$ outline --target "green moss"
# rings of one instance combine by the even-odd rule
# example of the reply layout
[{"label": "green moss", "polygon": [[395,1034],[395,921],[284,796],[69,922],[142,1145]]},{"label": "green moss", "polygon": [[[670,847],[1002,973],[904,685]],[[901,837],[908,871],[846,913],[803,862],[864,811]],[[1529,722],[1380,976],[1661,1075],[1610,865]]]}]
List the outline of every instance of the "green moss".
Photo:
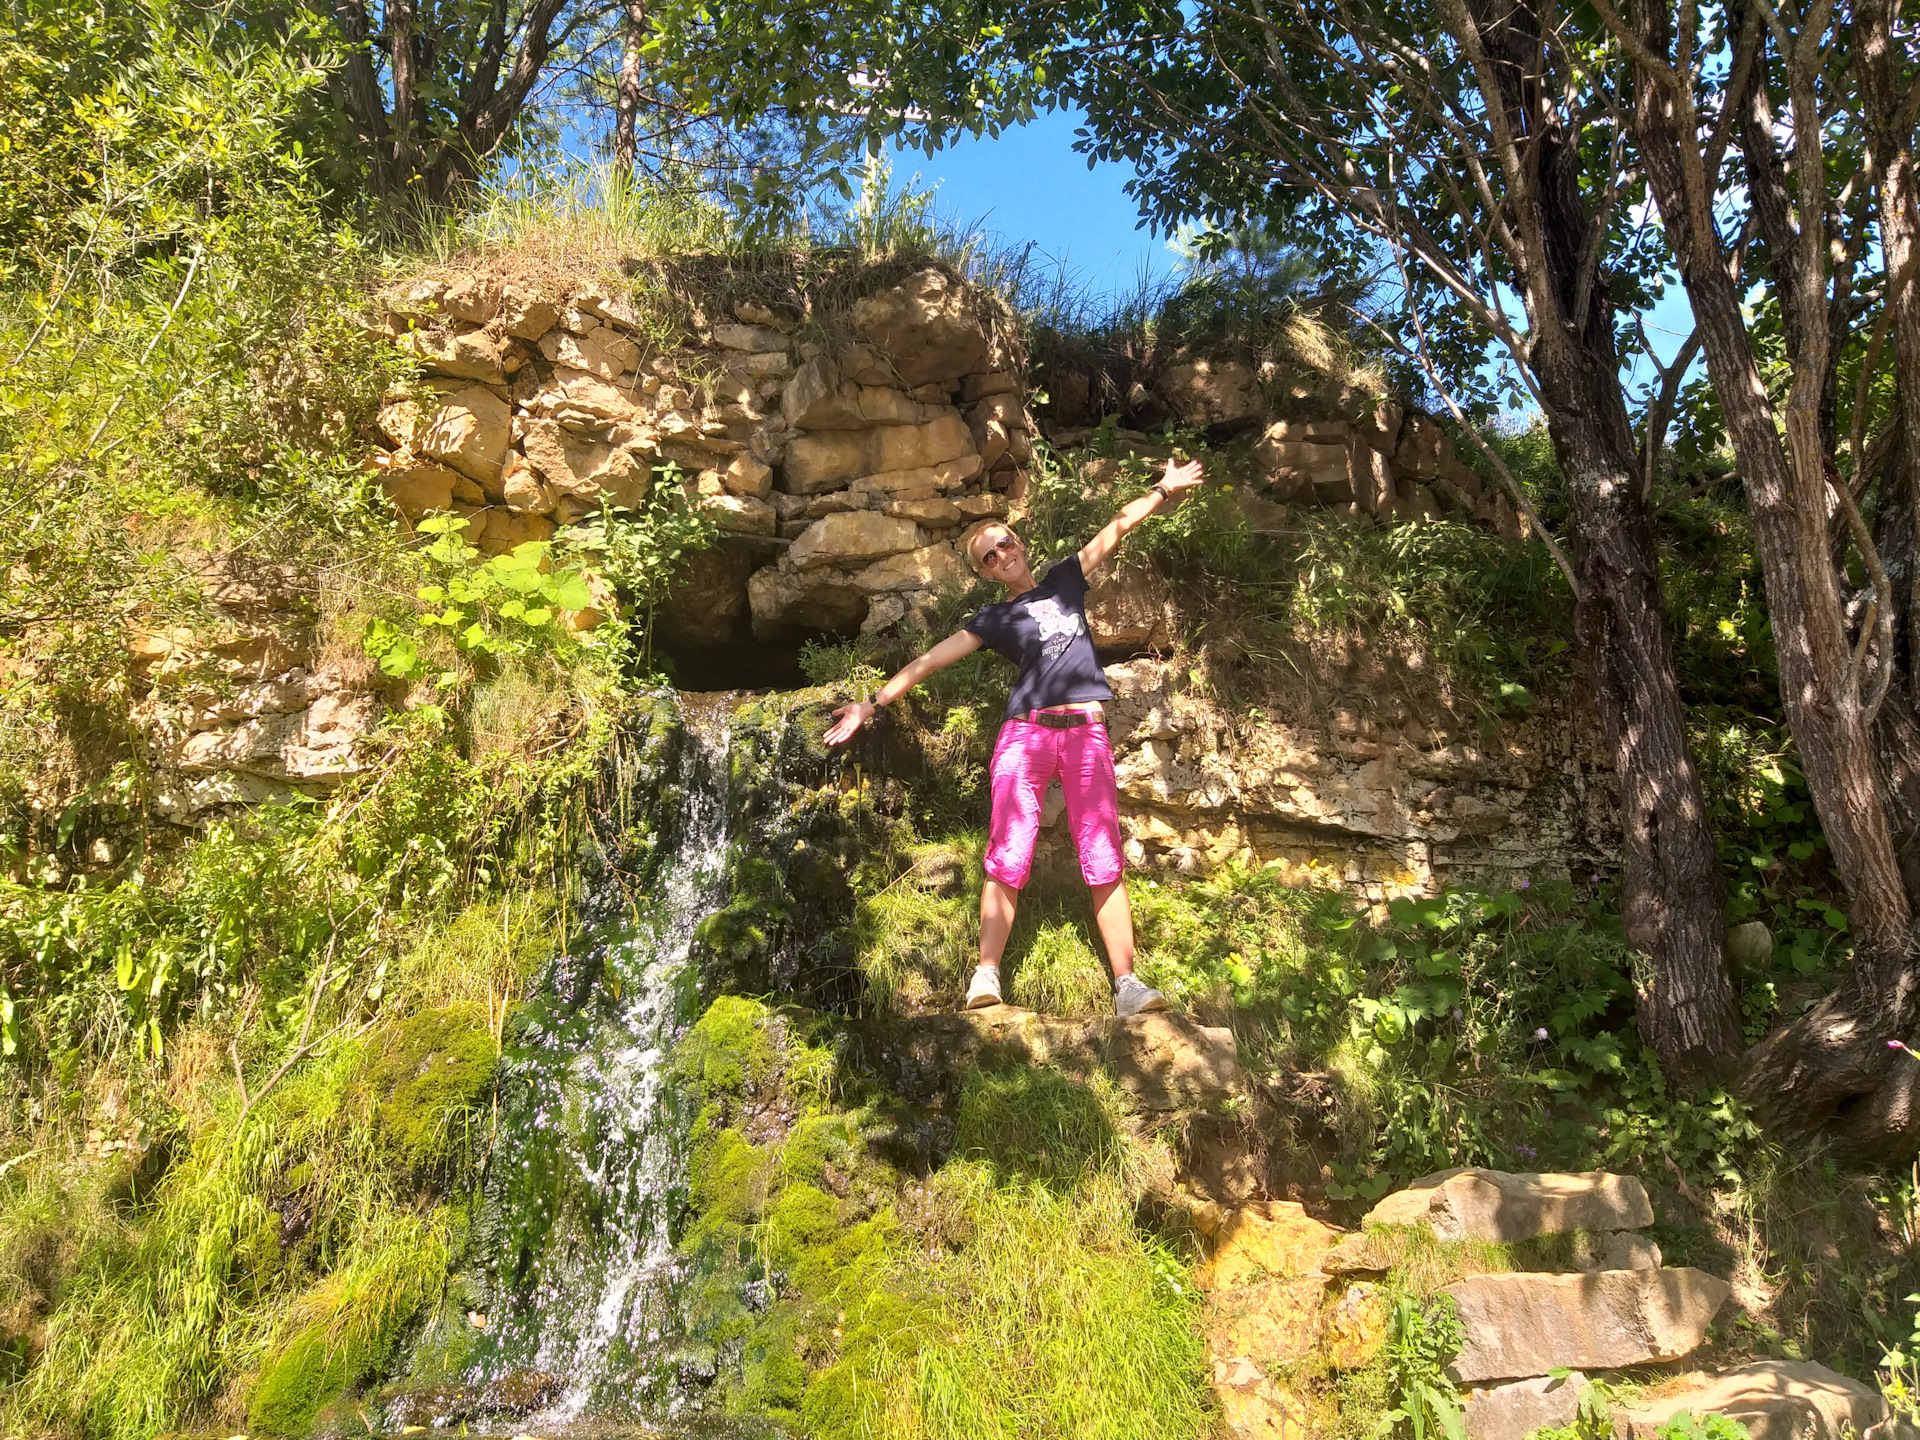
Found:
[{"label": "green moss", "polygon": [[382,1138],[407,1166],[426,1170],[447,1162],[461,1141],[460,1128],[491,1087],[498,1062],[497,1048],[484,1011],[474,1004],[457,1004],[419,1012],[386,1029],[371,1047],[367,1079],[380,1098],[374,1111]]},{"label": "green moss", "polygon": [[325,1332],[317,1329],[304,1332],[282,1349],[274,1363],[263,1373],[247,1413],[251,1431],[285,1437],[303,1433],[323,1405],[339,1394],[353,1378],[353,1358],[333,1346]]},{"label": "green moss", "polygon": [[848,1165],[855,1136],[850,1118],[840,1114],[827,1114],[803,1118],[792,1129],[780,1155],[781,1171],[787,1179],[817,1185],[823,1183],[829,1162],[839,1162],[844,1170]]},{"label": "green moss", "polygon": [[282,1338],[270,1348],[255,1374],[248,1406],[249,1431],[276,1436],[304,1436],[321,1410],[352,1387],[373,1379],[390,1360],[406,1327],[439,1290],[447,1267],[458,1218],[444,1211],[426,1221],[404,1212],[389,1212],[368,1229],[338,1269],[293,1303],[281,1327]]},{"label": "green moss", "polygon": [[721,1382],[725,1409],[773,1417],[819,1438],[1027,1436],[1040,1440],[1179,1440],[1204,1434],[1203,1384],[1193,1291],[1178,1279],[1184,1263],[1136,1229],[1118,1096],[1107,1086],[1036,1068],[973,1075],[956,1112],[955,1157],[915,1199],[912,1214],[950,1216],[969,1243],[949,1255],[946,1221],[901,1223],[902,1177],[870,1154],[866,1138],[891,1124],[900,1102],[863,1089],[866,1104],[849,1107],[812,1073],[832,1067],[833,1053],[818,1027],[747,1000],[719,1000],[693,1029],[680,1064],[699,1087],[693,1186],[695,1217],[681,1248],[702,1262],[690,1306],[706,1343],[738,1364]]},{"label": "green moss", "polygon": [[675,1052],[676,1073],[699,1087],[703,1103],[734,1101],[773,1082],[781,1061],[779,1042],[766,1030],[767,1006],[757,1001],[736,996],[720,996],[688,1032]]}]

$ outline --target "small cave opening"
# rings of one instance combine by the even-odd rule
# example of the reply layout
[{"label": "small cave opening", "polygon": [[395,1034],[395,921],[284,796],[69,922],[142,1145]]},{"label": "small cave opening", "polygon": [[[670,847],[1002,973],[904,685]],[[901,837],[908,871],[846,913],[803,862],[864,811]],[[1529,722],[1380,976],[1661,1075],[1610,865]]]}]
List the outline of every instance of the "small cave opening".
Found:
[{"label": "small cave opening", "polygon": [[664,667],[676,689],[693,692],[794,690],[811,684],[800,665],[801,648],[810,641],[838,641],[849,637],[823,632],[800,633],[772,640],[757,639],[744,627],[745,633],[714,641],[691,641],[655,636],[656,660],[665,659]]},{"label": "small cave opening", "polygon": [[694,692],[793,690],[810,684],[800,662],[802,649],[810,642],[839,642],[855,636],[867,610],[866,599],[850,592],[825,592],[818,601],[787,612],[788,625],[775,636],[755,635],[748,592],[750,577],[778,556],[779,546],[764,537],[732,536],[687,558],[672,591],[653,616],[652,659],[680,690]]}]

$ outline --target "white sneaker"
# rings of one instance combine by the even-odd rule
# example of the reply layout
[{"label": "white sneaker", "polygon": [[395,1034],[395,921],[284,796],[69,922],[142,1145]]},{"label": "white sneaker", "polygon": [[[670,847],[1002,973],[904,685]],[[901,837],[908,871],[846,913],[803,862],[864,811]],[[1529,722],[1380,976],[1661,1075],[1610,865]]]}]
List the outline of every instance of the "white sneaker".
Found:
[{"label": "white sneaker", "polygon": [[1002,1003],[998,967],[982,965],[976,967],[968,988],[963,1008],[969,1010],[984,1008]]},{"label": "white sneaker", "polygon": [[1130,973],[1117,981],[1115,989],[1115,1014],[1124,1018],[1145,1013],[1163,1012],[1171,1009],[1170,1002],[1158,991],[1144,984],[1135,974]]}]

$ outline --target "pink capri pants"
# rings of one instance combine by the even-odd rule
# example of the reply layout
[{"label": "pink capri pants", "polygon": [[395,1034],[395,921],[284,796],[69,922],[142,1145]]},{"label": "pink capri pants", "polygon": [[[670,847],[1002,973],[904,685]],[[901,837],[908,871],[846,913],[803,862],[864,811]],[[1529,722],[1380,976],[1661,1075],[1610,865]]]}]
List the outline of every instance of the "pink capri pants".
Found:
[{"label": "pink capri pants", "polygon": [[1003,722],[990,765],[992,816],[984,867],[986,874],[1014,889],[1022,889],[1028,880],[1049,781],[1059,778],[1084,880],[1091,887],[1119,881],[1124,869],[1115,770],[1107,729],[1099,722],[1058,730],[1023,718]]}]

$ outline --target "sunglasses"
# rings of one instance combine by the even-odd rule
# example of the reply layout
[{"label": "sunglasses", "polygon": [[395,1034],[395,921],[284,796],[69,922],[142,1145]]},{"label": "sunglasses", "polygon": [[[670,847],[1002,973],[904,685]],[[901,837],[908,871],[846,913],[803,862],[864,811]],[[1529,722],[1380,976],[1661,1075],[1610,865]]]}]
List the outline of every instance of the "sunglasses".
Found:
[{"label": "sunglasses", "polygon": [[1010,534],[991,545],[979,554],[979,563],[984,569],[997,567],[1003,556],[1010,557],[1017,553],[1020,542],[1016,536]]}]

